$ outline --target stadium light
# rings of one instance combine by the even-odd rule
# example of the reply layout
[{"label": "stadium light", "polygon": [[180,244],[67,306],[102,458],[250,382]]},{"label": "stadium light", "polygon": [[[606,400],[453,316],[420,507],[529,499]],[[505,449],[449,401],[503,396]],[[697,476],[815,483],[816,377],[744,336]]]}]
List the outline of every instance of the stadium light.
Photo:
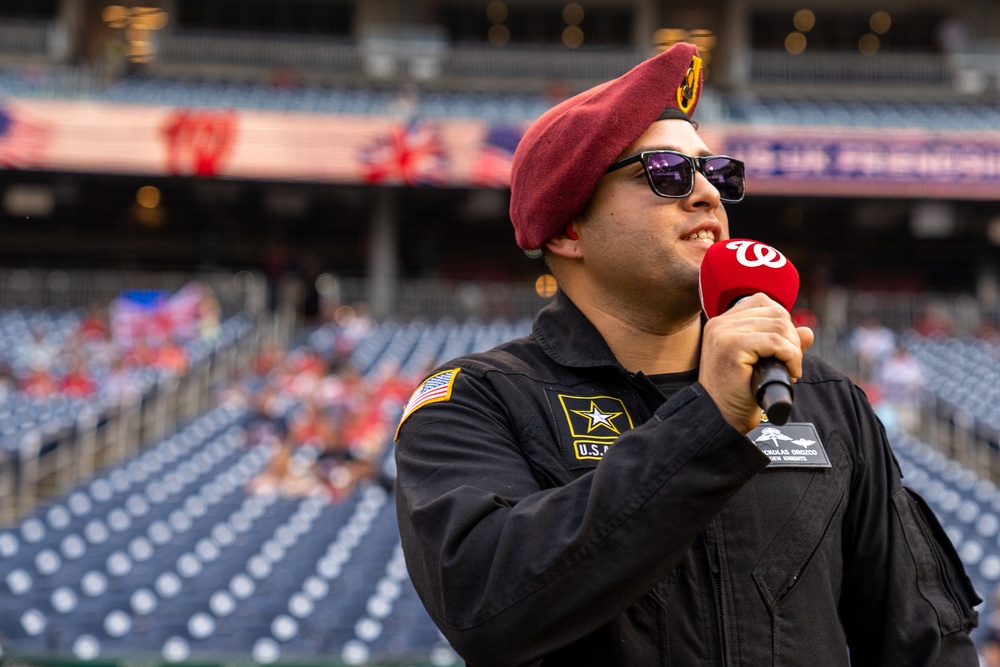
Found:
[{"label": "stadium light", "polygon": [[793,24],[797,30],[803,33],[809,32],[815,25],[816,20],[813,12],[808,9],[803,9],[796,12],[793,18]]},{"label": "stadium light", "polygon": [[168,21],[168,14],[157,7],[126,7],[118,5],[108,5],[102,11],[102,19],[110,28],[122,30],[126,43],[126,57],[132,62],[150,62],[155,55],[154,33],[164,28]]},{"label": "stadium light", "polygon": [[53,212],[56,202],[55,194],[51,187],[41,184],[17,184],[9,186],[3,197],[3,208],[11,216],[28,218],[34,216],[47,217]]},{"label": "stadium light", "polygon": [[555,295],[557,288],[557,283],[554,277],[549,274],[543,274],[536,279],[535,286],[535,290],[538,295],[543,298],[550,298]]},{"label": "stadium light", "polygon": [[807,38],[802,32],[795,31],[786,35],[785,44],[786,51],[793,55],[799,55],[805,51],[807,44]]},{"label": "stadium light", "polygon": [[878,11],[871,16],[869,22],[872,31],[878,34],[883,34],[887,33],[891,26],[892,20],[890,15],[884,11]]},{"label": "stadium light", "polygon": [[138,188],[136,195],[136,203],[143,208],[150,209],[157,208],[161,200],[161,191],[155,186],[148,185]]}]

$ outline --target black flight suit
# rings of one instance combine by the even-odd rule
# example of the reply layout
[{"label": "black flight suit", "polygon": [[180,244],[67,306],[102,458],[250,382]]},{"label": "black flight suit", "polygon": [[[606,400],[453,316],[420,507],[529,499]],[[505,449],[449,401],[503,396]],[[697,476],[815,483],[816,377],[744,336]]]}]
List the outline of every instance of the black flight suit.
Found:
[{"label": "black flight suit", "polygon": [[665,398],[648,377],[622,369],[595,328],[564,294],[537,316],[531,336],[442,365],[434,400],[405,415],[397,434],[397,503],[403,546],[412,580],[425,606],[453,647],[472,665],[800,665],[806,667],[842,665],[978,665],[969,631],[976,625],[979,600],[950,542],[924,502],[905,488],[882,427],[862,392],[842,373],[807,354],[803,378],[797,382],[791,422],[813,424],[830,468],[767,467],[771,459],[750,439],[729,426],[696,380]]}]

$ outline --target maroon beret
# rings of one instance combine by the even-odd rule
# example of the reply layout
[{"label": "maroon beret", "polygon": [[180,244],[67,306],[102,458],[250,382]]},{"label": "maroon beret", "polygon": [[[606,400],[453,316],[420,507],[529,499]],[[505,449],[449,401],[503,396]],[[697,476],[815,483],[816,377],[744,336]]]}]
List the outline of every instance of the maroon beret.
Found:
[{"label": "maroon beret", "polygon": [[690,118],[697,104],[703,80],[700,59],[693,44],[680,43],[641,63],[623,75],[572,97],[551,108],[531,125],[517,146],[512,162],[510,215],[515,229],[517,243],[523,250],[536,250],[575,219],[585,207],[605,172],[619,154],[661,117]]}]

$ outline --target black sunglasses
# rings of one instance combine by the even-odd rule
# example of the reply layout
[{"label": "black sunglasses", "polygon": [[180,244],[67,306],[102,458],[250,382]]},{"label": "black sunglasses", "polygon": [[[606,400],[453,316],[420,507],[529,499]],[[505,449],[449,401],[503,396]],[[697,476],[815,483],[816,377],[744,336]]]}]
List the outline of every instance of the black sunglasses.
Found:
[{"label": "black sunglasses", "polygon": [[657,195],[669,198],[684,198],[693,192],[695,170],[700,171],[718,191],[723,202],[740,202],[745,196],[745,169],[742,161],[726,156],[691,156],[672,150],[660,149],[645,151],[616,162],[609,166],[605,174],[637,162],[642,162],[651,190]]}]

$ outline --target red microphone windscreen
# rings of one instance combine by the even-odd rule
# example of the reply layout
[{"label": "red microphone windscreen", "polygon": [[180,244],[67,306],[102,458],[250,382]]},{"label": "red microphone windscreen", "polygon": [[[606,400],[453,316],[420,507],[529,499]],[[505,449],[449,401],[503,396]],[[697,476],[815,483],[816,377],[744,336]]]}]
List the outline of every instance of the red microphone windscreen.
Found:
[{"label": "red microphone windscreen", "polygon": [[731,239],[717,242],[710,246],[701,264],[699,285],[703,308],[709,317],[714,317],[728,309],[737,298],[762,292],[791,311],[799,290],[799,275],[792,263],[780,252],[771,246],[747,239]]}]

